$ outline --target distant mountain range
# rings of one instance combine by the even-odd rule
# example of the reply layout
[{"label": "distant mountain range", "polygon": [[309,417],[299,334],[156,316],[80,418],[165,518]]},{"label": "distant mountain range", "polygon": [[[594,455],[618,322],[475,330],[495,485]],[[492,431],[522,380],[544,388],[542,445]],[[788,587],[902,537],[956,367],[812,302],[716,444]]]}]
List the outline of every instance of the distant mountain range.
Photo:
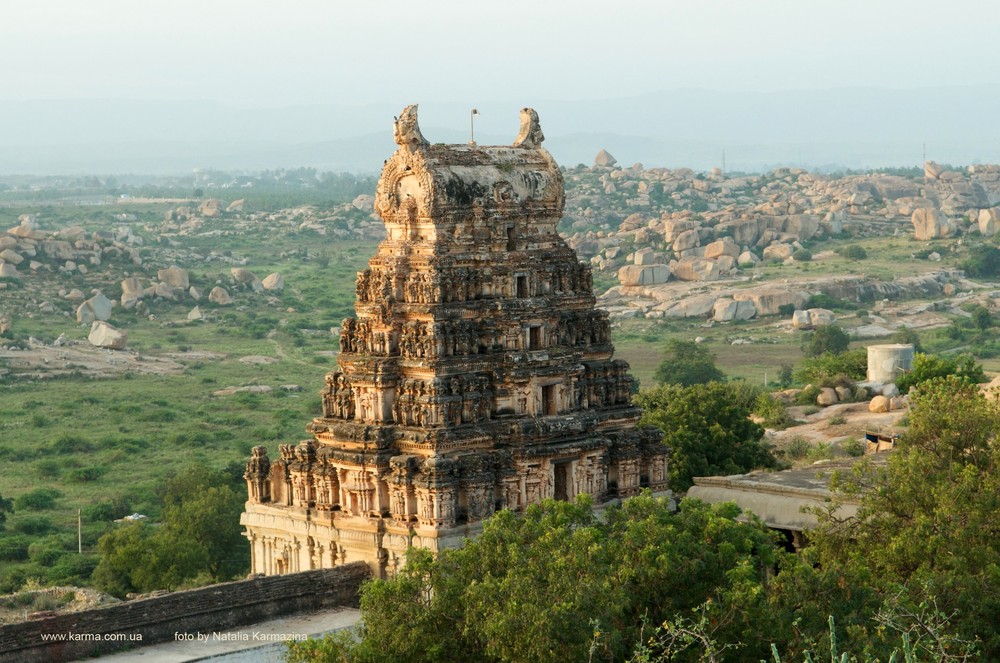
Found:
[{"label": "distant mountain range", "polygon": [[[827,169],[918,165],[924,157],[944,163],[1000,162],[1000,86],[895,90],[875,87],[769,92],[724,92],[694,89],[654,92],[630,98],[590,101],[514,100],[477,103],[477,141],[484,144],[510,143],[517,131],[517,110],[527,103],[539,111],[547,145],[561,165],[590,164],[598,151],[604,147],[623,164],[708,169],[725,164],[727,170],[760,170],[784,164]],[[179,174],[198,168],[245,170],[306,166],[335,171],[376,172],[393,150],[391,121],[406,103],[259,108],[230,107],[220,102],[182,101],[98,100],[0,101],[0,174],[146,173]],[[466,142],[471,103],[431,103],[420,104],[422,132],[433,142]]]}]

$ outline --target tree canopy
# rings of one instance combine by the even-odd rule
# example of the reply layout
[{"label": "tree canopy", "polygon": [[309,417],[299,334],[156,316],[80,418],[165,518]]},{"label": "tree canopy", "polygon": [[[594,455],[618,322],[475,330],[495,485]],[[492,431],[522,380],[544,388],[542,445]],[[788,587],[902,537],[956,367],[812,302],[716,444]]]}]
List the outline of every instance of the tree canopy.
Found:
[{"label": "tree canopy", "polygon": [[358,644],[344,637],[293,645],[289,661],[531,661],[541,663],[624,660],[642,638],[643,624],[658,624],[675,614],[684,614],[698,608],[713,622],[715,637],[746,644],[747,661],[766,656],[764,589],[775,564],[784,555],[767,529],[758,521],[739,522],[740,510],[731,504],[713,505],[686,499],[674,513],[665,499],[646,495],[630,499],[619,507],[609,507],[604,518],[596,518],[586,497],[574,503],[550,501],[528,507],[524,516],[501,510],[486,523],[483,533],[460,549],[443,551],[436,560],[426,550],[411,550],[409,564],[393,579],[365,584],[361,599],[363,623]]},{"label": "tree canopy", "polygon": [[750,419],[753,404],[744,402],[739,397],[739,384],[711,383],[687,387],[665,385],[641,392],[635,400],[644,410],[642,423],[654,425],[664,431],[664,442],[670,449],[668,465],[669,485],[674,491],[685,491],[693,484],[692,477],[743,473],[759,467],[775,467],[777,462],[769,446],[762,441],[764,430]]},{"label": "tree canopy", "polygon": [[686,386],[724,380],[725,376],[715,364],[715,355],[703,345],[694,342],[677,339],[670,339],[666,345],[664,358],[655,371],[654,376],[658,383]]},{"label": "tree canopy", "polygon": [[820,325],[808,335],[803,344],[803,350],[808,357],[815,357],[827,353],[838,355],[848,350],[851,338],[848,333],[835,325]]},{"label": "tree canopy", "polygon": [[232,472],[210,470],[201,466],[191,466],[166,482],[163,493],[164,506],[162,523],[152,524],[140,521],[118,527],[101,537],[97,546],[102,559],[93,574],[96,585],[109,593],[121,596],[129,592],[146,592],[158,589],[175,589],[181,586],[231,580],[249,569],[249,552],[239,522],[245,499],[242,487],[235,483]]}]

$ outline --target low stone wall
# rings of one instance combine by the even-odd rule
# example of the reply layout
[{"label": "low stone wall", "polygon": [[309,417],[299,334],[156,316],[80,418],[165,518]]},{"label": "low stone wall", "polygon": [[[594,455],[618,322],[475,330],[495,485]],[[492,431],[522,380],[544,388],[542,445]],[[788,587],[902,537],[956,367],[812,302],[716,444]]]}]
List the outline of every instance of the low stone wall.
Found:
[{"label": "low stone wall", "polygon": [[370,577],[369,566],[362,561],[340,567],[258,578],[216,585],[121,603],[111,606],[0,627],[0,663],[50,663],[90,657],[175,639],[175,633],[207,633],[225,630],[285,615],[339,606],[357,606],[359,586]]}]

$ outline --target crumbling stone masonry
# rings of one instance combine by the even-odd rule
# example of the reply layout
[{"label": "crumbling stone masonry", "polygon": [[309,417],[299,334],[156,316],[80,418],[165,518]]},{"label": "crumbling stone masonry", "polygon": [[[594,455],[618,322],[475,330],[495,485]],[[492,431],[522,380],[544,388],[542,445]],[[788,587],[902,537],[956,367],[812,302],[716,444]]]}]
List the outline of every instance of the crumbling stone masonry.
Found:
[{"label": "crumbling stone masonry", "polygon": [[356,317],[344,320],[337,369],[326,375],[322,414],[306,427],[313,437],[296,445],[280,445],[280,457],[271,462],[264,447],[255,447],[245,473],[250,494],[242,520],[252,547],[253,572],[275,574],[367,561],[376,575],[385,576],[400,566],[410,545],[439,551],[479,532],[483,520],[498,509],[520,510],[547,497],[567,500],[588,492],[597,504],[636,494],[642,488],[666,490],[666,449],[656,428],[637,428],[640,410],[632,404],[627,362],[614,360],[607,313],[595,308],[591,273],[556,231],[565,200],[562,174],[546,149],[535,110],[521,110],[521,130],[512,146],[432,145],[420,134],[416,105],[406,108],[395,124],[396,152],[386,163],[377,187],[376,208],[386,225],[387,237],[357,280]]}]

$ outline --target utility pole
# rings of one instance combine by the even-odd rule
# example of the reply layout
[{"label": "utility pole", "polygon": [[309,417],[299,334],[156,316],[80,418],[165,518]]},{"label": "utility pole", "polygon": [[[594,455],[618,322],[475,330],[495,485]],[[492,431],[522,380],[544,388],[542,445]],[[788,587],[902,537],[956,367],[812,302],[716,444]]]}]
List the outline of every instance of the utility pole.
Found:
[{"label": "utility pole", "polygon": [[82,510],[78,507],[78,553],[82,555]]},{"label": "utility pole", "polygon": [[470,145],[475,145],[474,134],[474,116],[478,115],[479,113],[477,109],[473,108],[470,113]]}]

